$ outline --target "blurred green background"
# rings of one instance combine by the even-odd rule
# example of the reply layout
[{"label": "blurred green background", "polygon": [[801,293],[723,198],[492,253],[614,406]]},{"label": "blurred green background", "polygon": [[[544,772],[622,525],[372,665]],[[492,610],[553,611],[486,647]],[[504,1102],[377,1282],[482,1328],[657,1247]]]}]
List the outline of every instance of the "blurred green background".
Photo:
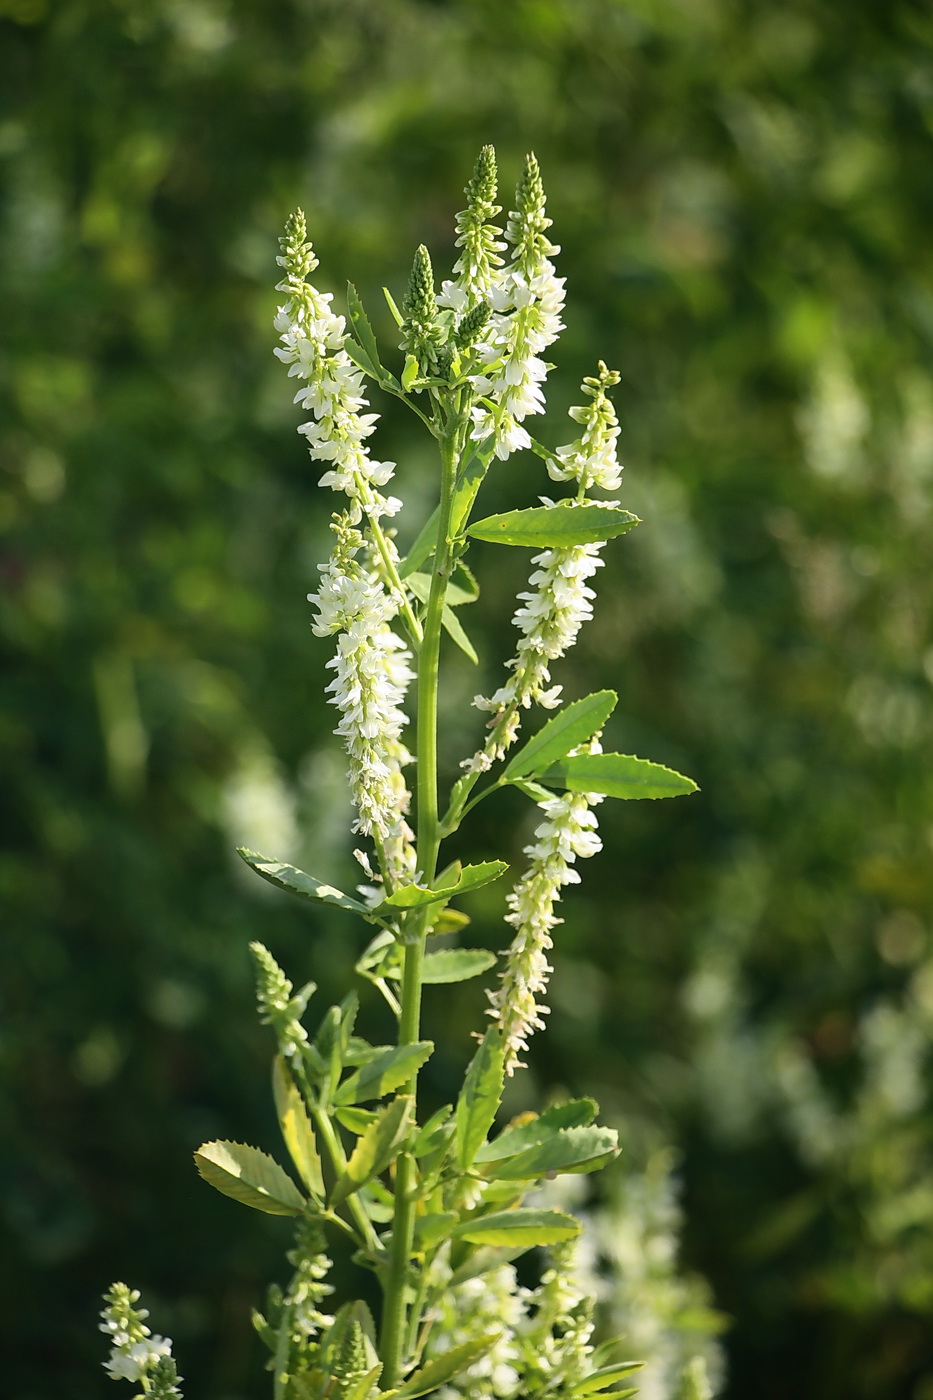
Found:
[{"label": "blurred green background", "polygon": [[[305,599],[327,547],[327,513],[272,346],[276,237],[296,202],[305,207],[327,288],[355,279],[393,355],[379,284],[403,288],[413,247],[424,239],[442,271],[452,262],[452,220],[480,144],[497,144],[506,206],[525,149],[539,154],[570,298],[542,438],[568,441],[566,410],[598,356],[620,369],[625,501],[646,523],[607,551],[596,618],[560,675],[569,698],[612,683],[622,696],[606,741],[695,775],[703,793],[686,801],[601,807],[605,850],[566,899],[549,1026],[514,1094],[523,1107],[556,1086],[599,1096],[635,1170],[665,1143],[678,1151],[686,1217],[684,1266],[705,1274],[723,1313],[732,1397],[933,1398],[933,942],[933,638],[930,627],[933,488],[933,10],[903,0],[273,0],[0,0],[3,345],[0,351],[0,740],[3,776],[2,1178],[3,1394],[13,1400],[93,1400],[116,1392],[102,1373],[97,1293],[117,1277],[146,1289],[195,1400],[251,1400],[267,1391],[247,1312],[279,1265],[286,1227],[232,1208],[197,1180],[189,1151],[212,1135],[275,1144],[267,1084],[268,1036],[254,1022],[247,941],[261,936],[293,975],[342,996],[362,935],[265,889],[230,857],[236,840],[350,882],[341,759],[321,695],[329,647],[312,639]],[[480,673],[452,657],[445,725],[450,765],[469,750],[480,721],[462,700],[496,685],[524,561],[489,548],[472,630],[485,659]],[[447,1042],[425,1074],[430,1096],[449,1097],[481,1015],[481,991],[470,984],[426,1011]],[[379,455],[397,459],[402,491],[426,510],[433,467],[411,425],[386,402]],[[465,830],[473,852],[519,856],[529,813],[506,805]],[[541,462],[515,457],[489,487],[489,510],[523,504],[549,486]],[[498,894],[473,906],[475,939],[505,943]]]}]

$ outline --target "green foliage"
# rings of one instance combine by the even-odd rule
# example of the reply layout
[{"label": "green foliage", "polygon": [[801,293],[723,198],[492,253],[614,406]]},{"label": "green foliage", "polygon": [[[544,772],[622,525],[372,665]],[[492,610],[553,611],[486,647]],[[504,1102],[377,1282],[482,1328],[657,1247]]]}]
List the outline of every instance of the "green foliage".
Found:
[{"label": "green foliage", "polygon": [[519,510],[488,517],[468,527],[467,532],[473,538],[509,545],[547,549],[590,543],[607,539],[625,533],[641,522],[628,511],[596,504],[578,505],[572,502],[562,502],[546,506]]}]

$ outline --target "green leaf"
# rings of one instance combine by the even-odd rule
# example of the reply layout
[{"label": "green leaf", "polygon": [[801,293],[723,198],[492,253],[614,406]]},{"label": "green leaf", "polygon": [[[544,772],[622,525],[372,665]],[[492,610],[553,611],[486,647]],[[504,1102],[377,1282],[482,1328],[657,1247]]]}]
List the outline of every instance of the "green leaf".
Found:
[{"label": "green leaf", "polygon": [[439,517],[439,508],[436,508],[421,529],[406,557],[399,566],[399,574],[402,579],[406,579],[419,569],[421,564],[433,554],[436,545]]},{"label": "green leaf", "polygon": [[355,286],[351,281],[347,283],[347,293],[349,318],[355,337],[364,350],[374,368],[382,372],[377,343],[373,330]]},{"label": "green leaf", "polygon": [[401,909],[410,909],[437,902],[441,902],[476,889],[497,879],[508,869],[507,863],[500,861],[487,861],[464,867],[456,880],[443,888],[435,889],[415,884],[400,887],[384,900],[373,912],[381,914]]},{"label": "green leaf", "polygon": [[357,1107],[336,1107],[333,1114],[343,1126],[358,1136],[362,1135],[378,1115],[373,1111],[361,1109]]},{"label": "green leaf", "polygon": [[627,531],[639,523],[639,518],[621,508],[593,503],[578,505],[568,502],[561,502],[555,505],[518,510],[488,517],[467,528],[466,533],[474,538],[503,544],[539,548],[558,548],[606,541]]},{"label": "green leaf", "polygon": [[[407,576],[408,585],[415,596],[421,603],[426,604],[428,600],[430,591],[431,576],[425,573],[415,572]],[[445,597],[445,603],[451,607],[463,606],[475,601],[477,594],[471,593],[452,582],[448,582]]]},{"label": "green leaf", "polygon": [[420,1252],[430,1248],[449,1237],[459,1218],[457,1212],[441,1212],[417,1217],[415,1223],[415,1250]]},{"label": "green leaf", "polygon": [[411,1127],[410,1115],[413,1101],[411,1096],[400,1096],[392,1101],[369,1127],[357,1143],[344,1171],[335,1183],[329,1202],[334,1206],[338,1205],[372,1178],[384,1171],[398,1153]]},{"label": "green leaf", "polygon": [[430,1041],[422,1041],[407,1045],[389,1047],[351,1075],[340,1085],[334,1096],[335,1104],[344,1106],[379,1098],[389,1093],[408,1080],[425,1062],[433,1052],[434,1044]]},{"label": "green leaf", "polygon": [[568,754],[570,750],[587,741],[602,728],[617,703],[618,697],[613,690],[604,690],[590,695],[567,706],[550,719],[512,759],[504,770],[503,777],[508,781],[537,774]]},{"label": "green leaf", "polygon": [[[571,1386],[569,1394],[576,1400],[582,1400],[583,1397],[599,1393],[645,1364],[640,1361],[632,1361],[603,1367],[589,1374]],[[614,1393],[615,1398],[634,1394],[636,1390],[632,1389]]]},{"label": "green leaf", "polygon": [[475,665],[479,665],[479,657],[467,633],[450,606],[444,605],[441,618],[443,627],[453,641]]},{"label": "green leaf", "polygon": [[396,323],[400,328],[403,323],[403,317],[392,296],[388,289],[383,286],[383,293],[390,311]]},{"label": "green leaf", "polygon": [[456,1107],[456,1148],[458,1165],[466,1171],[472,1164],[476,1154],[495,1118],[501,1099],[504,1081],[504,1045],[501,1034],[495,1026],[490,1026],[468,1067],[462,1091]]},{"label": "green leaf", "polygon": [[[451,587],[455,588],[458,596],[464,595],[463,603],[475,602],[480,597],[480,588],[474,574],[462,559],[457,561],[451,577]],[[448,593],[448,601],[451,606],[461,605]]]},{"label": "green leaf", "polygon": [[306,899],[331,905],[370,918],[371,912],[365,905],[332,886],[323,883],[289,864],[271,859],[243,848],[237,848],[238,853],[248,866],[263,878],[274,885]]},{"label": "green leaf", "polygon": [[541,781],[547,785],[578,792],[592,792],[623,799],[666,798],[697,791],[697,784],[692,780],[662,765],[628,755],[611,753],[577,755],[564,758],[539,775]]},{"label": "green leaf", "polygon": [[488,441],[485,451],[478,450],[461,470],[453,492],[451,503],[451,530],[454,537],[461,534],[472,511],[476,497],[485,477],[494,452],[494,438]]},{"label": "green leaf", "polygon": [[594,1099],[587,1098],[571,1100],[551,1108],[540,1115],[523,1115],[523,1121],[507,1126],[493,1141],[484,1143],[476,1154],[475,1160],[477,1164],[496,1160],[513,1155],[543,1141],[559,1129],[571,1127],[589,1126],[599,1109]]},{"label": "green leaf", "polygon": [[417,360],[412,354],[407,354],[405,360],[403,371],[401,377],[401,383],[403,388],[406,392],[411,390],[413,385],[419,377],[420,371],[419,365]]},{"label": "green leaf", "polygon": [[518,1208],[464,1221],[452,1231],[454,1236],[474,1243],[504,1246],[520,1246],[525,1248],[556,1243],[573,1238],[580,1233],[580,1221],[560,1211]]},{"label": "green leaf", "polygon": [[467,1369],[483,1356],[499,1341],[501,1334],[495,1333],[463,1343],[440,1354],[411,1375],[399,1388],[395,1394],[397,1400],[414,1400],[418,1397],[438,1389]]},{"label": "green leaf", "polygon": [[453,1287],[494,1270],[512,1261],[525,1251],[526,1245],[516,1245],[511,1247],[502,1247],[484,1246],[471,1251],[468,1257],[455,1269],[450,1278],[449,1285]]},{"label": "green leaf", "polygon": [[292,1180],[273,1158],[255,1147],[229,1141],[212,1141],[201,1146],[193,1155],[199,1175],[220,1192],[253,1208],[270,1214],[292,1216],[302,1214],[307,1202]]},{"label": "green leaf", "polygon": [[445,907],[437,913],[429,916],[430,924],[425,933],[431,935],[442,935],[460,932],[471,923],[470,917],[461,911],[449,907]]},{"label": "green leaf", "polygon": [[615,1130],[592,1126],[556,1130],[543,1140],[514,1155],[485,1165],[485,1173],[501,1180],[514,1180],[540,1177],[553,1173],[574,1173],[596,1170],[618,1155],[618,1138]]},{"label": "green leaf", "polygon": [[344,348],[349,358],[361,369],[372,378],[378,381],[382,377],[379,368],[373,363],[364,348],[351,336],[347,336],[344,342]]},{"label": "green leaf", "polygon": [[418,1158],[423,1156],[432,1151],[446,1135],[448,1131],[453,1129],[453,1124],[449,1122],[453,1110],[451,1105],[445,1105],[434,1113],[420,1129],[412,1146],[412,1155]]},{"label": "green leaf", "polygon": [[323,1200],[325,1194],[321,1160],[317,1149],[314,1132],[304,1101],[282,1056],[277,1054],[273,1063],[273,1092],[283,1138],[293,1161],[305,1185],[313,1197]]},{"label": "green leaf", "polygon": [[496,956],[487,950],[481,949],[458,948],[441,950],[424,954],[422,983],[429,984],[443,984],[463,981],[480,975],[496,964]]}]

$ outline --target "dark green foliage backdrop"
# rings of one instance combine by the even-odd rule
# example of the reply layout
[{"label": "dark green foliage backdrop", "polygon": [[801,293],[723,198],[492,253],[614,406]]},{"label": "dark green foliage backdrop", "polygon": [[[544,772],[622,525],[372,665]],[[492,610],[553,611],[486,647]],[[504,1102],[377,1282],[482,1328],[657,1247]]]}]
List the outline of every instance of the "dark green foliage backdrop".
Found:
[{"label": "dark green foliage backdrop", "polygon": [[[326,286],[354,277],[377,316],[380,281],[399,289],[418,241],[449,267],[452,219],[479,145],[495,142],[507,188],[529,146],[541,159],[570,294],[546,440],[569,439],[563,412],[598,355],[620,369],[626,501],[647,523],[608,552],[597,617],[561,678],[570,697],[610,683],[621,691],[611,745],[675,764],[699,779],[703,794],[686,802],[600,809],[607,849],[567,900],[552,1018],[516,1102],[557,1083],[598,1094],[635,1162],[658,1139],[681,1147],[688,1216],[686,1262],[706,1273],[729,1316],[730,1397],[933,1397],[933,1116],[924,1086],[933,1011],[931,512],[933,508],[932,17],[925,3],[718,0],[0,0],[3,321],[0,471],[4,925],[2,1157],[4,1394],[16,1400],[108,1395],[93,1327],[99,1289],[120,1276],[149,1290],[195,1397],[259,1397],[267,1384],[243,1320],[277,1263],[282,1232],[211,1197],[190,1167],[191,1147],[213,1135],[273,1143],[264,1034],[254,1024],[247,940],[261,936],[292,972],[343,994],[358,934],[241,881],[228,856],[235,836],[272,823],[319,875],[350,879],[323,686],[327,648],[311,639],[304,600],[325,547],[326,514],[271,347],[275,237],[294,204],[306,207]],[[451,663],[449,761],[471,743],[458,702],[495,682],[519,572],[488,549],[487,588],[474,621],[485,673]],[[447,1094],[482,1011],[471,988],[427,1020],[455,1039],[431,1067],[430,1092]],[[403,488],[426,495],[430,462],[390,405],[378,405]],[[536,459],[515,459],[491,487],[490,510],[522,504],[549,485]],[[467,832],[478,853],[521,848],[518,808]],[[478,937],[505,940],[493,895],[473,909]]]}]

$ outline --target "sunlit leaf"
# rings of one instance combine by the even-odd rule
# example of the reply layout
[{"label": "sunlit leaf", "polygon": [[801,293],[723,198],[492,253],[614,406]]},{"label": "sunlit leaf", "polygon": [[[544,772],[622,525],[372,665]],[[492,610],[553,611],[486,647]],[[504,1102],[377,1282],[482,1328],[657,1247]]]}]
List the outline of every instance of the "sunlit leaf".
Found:
[{"label": "sunlit leaf", "polygon": [[466,533],[476,539],[510,545],[539,548],[558,548],[606,541],[628,531],[640,522],[638,517],[618,507],[595,504],[576,505],[569,502],[561,502],[554,505],[517,510],[488,517],[468,527]]},{"label": "sunlit leaf", "polygon": [[255,1209],[274,1215],[297,1215],[302,1213],[307,1201],[284,1170],[271,1156],[252,1146],[228,1141],[212,1141],[202,1145],[193,1155],[199,1175],[220,1192]]},{"label": "sunlit leaf", "polygon": [[465,1221],[452,1232],[454,1236],[475,1243],[502,1246],[520,1245],[525,1248],[556,1243],[573,1238],[580,1233],[580,1221],[560,1211],[519,1208]]},{"label": "sunlit leaf", "polygon": [[369,918],[371,912],[365,905],[332,886],[324,883],[287,863],[274,860],[243,848],[237,848],[239,854],[246,864],[264,879],[276,886],[306,899],[331,905]]},{"label": "sunlit leaf", "polygon": [[602,728],[617,703],[617,694],[611,690],[604,690],[590,695],[567,706],[551,718],[510,761],[502,774],[506,780],[534,775],[543,771],[550,765],[566,756],[570,750],[587,741]]},{"label": "sunlit leaf", "polygon": [[550,786],[581,792],[592,792],[623,799],[664,798],[691,793],[697,790],[697,785],[693,780],[662,765],[632,756],[613,753],[571,755],[559,761],[538,775],[541,781]]}]

